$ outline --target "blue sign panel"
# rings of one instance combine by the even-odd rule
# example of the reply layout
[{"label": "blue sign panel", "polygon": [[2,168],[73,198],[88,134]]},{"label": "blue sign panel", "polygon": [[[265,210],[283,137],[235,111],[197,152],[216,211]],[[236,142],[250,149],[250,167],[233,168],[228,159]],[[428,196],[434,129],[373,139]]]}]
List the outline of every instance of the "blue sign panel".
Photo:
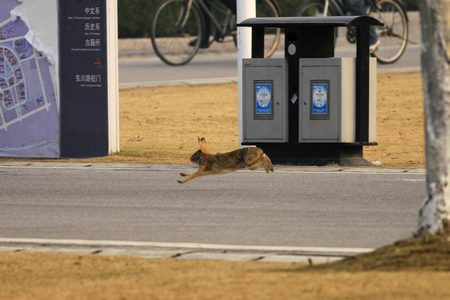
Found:
[{"label": "blue sign panel", "polygon": [[262,84],[256,86],[256,113],[259,114],[270,114],[272,113],[271,106],[271,85],[269,84]]},{"label": "blue sign panel", "polygon": [[327,114],[327,85],[325,84],[315,84],[317,85],[313,85],[313,94],[312,105],[313,103],[312,112],[314,114]]},{"label": "blue sign panel", "polygon": [[106,0],[85,0],[69,1],[59,0],[60,63],[61,127],[61,157],[94,157],[108,155],[108,108],[107,75],[106,14],[107,16]]}]

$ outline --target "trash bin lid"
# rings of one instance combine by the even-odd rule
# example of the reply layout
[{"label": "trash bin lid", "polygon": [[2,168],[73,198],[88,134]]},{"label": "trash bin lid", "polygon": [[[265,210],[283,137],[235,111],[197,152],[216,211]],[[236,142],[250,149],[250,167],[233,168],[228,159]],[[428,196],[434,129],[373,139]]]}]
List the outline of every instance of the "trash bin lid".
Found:
[{"label": "trash bin lid", "polygon": [[383,26],[383,24],[373,17],[367,16],[331,16],[327,17],[276,17],[254,18],[249,18],[236,25],[242,27],[291,27],[324,26],[337,27],[370,26]]}]

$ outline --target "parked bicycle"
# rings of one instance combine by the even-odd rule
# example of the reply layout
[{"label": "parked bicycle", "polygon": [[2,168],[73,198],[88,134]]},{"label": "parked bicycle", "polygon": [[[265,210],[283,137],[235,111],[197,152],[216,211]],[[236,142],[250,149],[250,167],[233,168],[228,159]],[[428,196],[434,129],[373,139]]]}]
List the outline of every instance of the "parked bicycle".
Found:
[{"label": "parked bicycle", "polygon": [[[231,36],[235,45],[237,44],[236,33],[237,35],[235,14],[229,9],[225,9],[210,0],[164,0],[158,6],[154,12],[151,23],[150,34],[153,47],[156,54],[161,60],[170,65],[183,65],[191,61],[198,51],[205,34],[205,18],[210,18],[214,29],[210,43],[217,42],[225,42],[227,37]],[[276,0],[256,0],[256,13],[258,17],[277,17],[281,16],[281,10]],[[280,28],[265,28],[265,57],[270,57],[274,52],[278,45],[280,37]]]},{"label": "parked bicycle", "polygon": [[[384,64],[393,63],[399,59],[405,51],[408,40],[408,18],[406,9],[401,0],[366,0],[366,5],[368,5],[368,14],[383,23],[384,27],[374,27],[381,45],[371,54],[376,57],[378,62]],[[342,0],[308,0],[301,5],[297,11],[296,16],[343,16],[347,15],[347,11],[345,5]],[[347,40],[351,43],[356,43],[356,32],[355,28],[349,28],[347,32]]]}]

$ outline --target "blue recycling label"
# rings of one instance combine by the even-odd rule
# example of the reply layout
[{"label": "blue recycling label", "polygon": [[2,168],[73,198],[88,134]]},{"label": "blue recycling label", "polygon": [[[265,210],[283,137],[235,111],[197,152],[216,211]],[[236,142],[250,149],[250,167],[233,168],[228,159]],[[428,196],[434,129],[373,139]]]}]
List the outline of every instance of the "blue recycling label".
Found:
[{"label": "blue recycling label", "polygon": [[316,84],[318,85],[313,85],[313,101],[312,113],[315,114],[327,114],[327,85],[325,84]]},{"label": "blue recycling label", "polygon": [[257,85],[256,88],[256,113],[261,114],[268,114],[272,113],[271,106],[271,85],[269,84],[266,84],[262,85]]}]

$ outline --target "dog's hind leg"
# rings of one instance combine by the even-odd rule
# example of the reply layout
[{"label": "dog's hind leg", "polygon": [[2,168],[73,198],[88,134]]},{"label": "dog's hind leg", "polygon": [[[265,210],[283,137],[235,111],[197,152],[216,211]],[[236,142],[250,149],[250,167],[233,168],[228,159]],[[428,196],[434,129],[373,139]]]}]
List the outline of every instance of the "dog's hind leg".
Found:
[{"label": "dog's hind leg", "polygon": [[258,150],[260,151],[259,156],[258,155],[255,159],[255,156],[251,157],[251,155],[246,161],[247,165],[245,167],[253,171],[258,169],[262,164],[264,164],[266,172],[269,173],[270,171],[274,172],[274,168],[269,157],[259,149]]},{"label": "dog's hind leg", "polygon": [[259,159],[255,161],[251,164],[246,166],[249,170],[255,171],[256,170],[263,164],[263,160]]},{"label": "dog's hind leg", "polygon": [[263,159],[266,172],[269,173],[270,171],[274,172],[274,168],[272,163],[269,157],[264,153],[263,153],[261,158]]}]

